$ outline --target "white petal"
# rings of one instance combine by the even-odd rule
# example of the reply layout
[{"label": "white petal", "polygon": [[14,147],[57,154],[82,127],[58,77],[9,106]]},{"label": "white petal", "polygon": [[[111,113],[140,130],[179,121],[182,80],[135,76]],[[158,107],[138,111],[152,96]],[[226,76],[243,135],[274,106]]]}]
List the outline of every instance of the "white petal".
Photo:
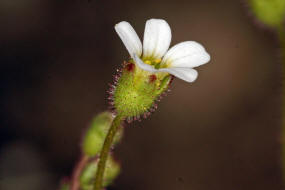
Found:
[{"label": "white petal", "polygon": [[166,21],[161,19],[151,19],[146,22],[146,23],[144,35],[143,48],[143,56],[146,57],[151,57],[156,59],[160,59],[166,52],[168,49],[170,45],[171,39],[171,31],[170,27]]},{"label": "white petal", "polygon": [[187,82],[194,82],[196,79],[198,75],[198,72],[196,70],[189,68],[162,68],[164,69],[159,69],[158,72],[167,72]]},{"label": "white petal", "polygon": [[159,71],[152,66],[147,64],[146,64],[135,54],[133,55],[135,63],[142,69],[146,71],[152,72],[156,72]]},{"label": "white petal", "polygon": [[115,29],[125,46],[131,56],[133,56],[135,54],[139,56],[141,56],[142,52],[142,45],[140,40],[137,34],[133,28],[128,22],[124,21],[121,22],[115,25]]},{"label": "white petal", "polygon": [[170,67],[184,67],[191,68],[199,66],[206,63],[210,60],[210,55],[207,53],[202,45],[196,42],[192,41],[185,41],[187,42],[182,42],[174,46],[167,52],[162,61],[162,65],[165,64],[169,66]]}]

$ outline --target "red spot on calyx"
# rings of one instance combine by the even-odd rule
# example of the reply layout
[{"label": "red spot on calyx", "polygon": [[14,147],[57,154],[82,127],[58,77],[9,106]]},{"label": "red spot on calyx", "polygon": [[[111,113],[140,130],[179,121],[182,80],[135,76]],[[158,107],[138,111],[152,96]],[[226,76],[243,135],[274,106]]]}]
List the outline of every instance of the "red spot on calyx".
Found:
[{"label": "red spot on calyx", "polygon": [[133,72],[135,68],[135,64],[131,63],[128,63],[126,66],[126,70],[130,72]]},{"label": "red spot on calyx", "polygon": [[176,76],[171,75],[171,78],[168,85],[170,87],[175,77]]},{"label": "red spot on calyx", "polygon": [[152,83],[157,79],[156,75],[152,74],[154,75],[150,75],[149,77],[150,83]]}]

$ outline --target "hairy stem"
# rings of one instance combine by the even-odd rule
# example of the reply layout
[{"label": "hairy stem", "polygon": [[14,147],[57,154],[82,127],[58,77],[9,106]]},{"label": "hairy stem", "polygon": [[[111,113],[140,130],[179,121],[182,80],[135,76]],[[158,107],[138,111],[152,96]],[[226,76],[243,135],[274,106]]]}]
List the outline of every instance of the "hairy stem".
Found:
[{"label": "hairy stem", "polygon": [[107,160],[114,137],[123,119],[123,117],[119,115],[117,115],[114,119],[106,137],[101,151],[100,154],[98,166],[95,178],[95,181],[94,190],[101,190],[102,188],[103,178]]}]

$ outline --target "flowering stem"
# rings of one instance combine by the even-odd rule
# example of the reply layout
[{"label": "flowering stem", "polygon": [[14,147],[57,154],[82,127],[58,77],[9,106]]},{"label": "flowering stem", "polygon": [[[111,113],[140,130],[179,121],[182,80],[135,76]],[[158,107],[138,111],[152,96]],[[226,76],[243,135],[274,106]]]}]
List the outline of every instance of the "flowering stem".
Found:
[{"label": "flowering stem", "polygon": [[94,189],[92,190],[101,190],[102,188],[103,178],[107,160],[114,137],[123,119],[124,118],[120,115],[117,115],[114,119],[110,128],[105,139],[102,149],[100,153],[99,161],[97,170],[95,178],[95,182]]},{"label": "flowering stem", "polygon": [[283,25],[281,25],[278,29],[278,35],[281,47],[281,51],[282,67],[282,80],[283,84],[282,101],[282,159],[283,165],[282,163],[283,169],[283,178],[285,181],[285,30]]}]

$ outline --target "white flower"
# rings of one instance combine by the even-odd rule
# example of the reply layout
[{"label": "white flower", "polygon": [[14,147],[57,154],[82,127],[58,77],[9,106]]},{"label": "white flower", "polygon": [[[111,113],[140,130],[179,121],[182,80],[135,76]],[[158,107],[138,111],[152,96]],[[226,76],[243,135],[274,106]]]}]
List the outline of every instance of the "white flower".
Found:
[{"label": "white flower", "polygon": [[210,55],[207,53],[202,45],[194,41],[188,41],[182,42],[176,45],[169,49],[171,41],[171,31],[170,27],[166,21],[161,19],[151,19],[146,22],[144,35],[143,46],[137,34],[133,28],[128,22],[124,21],[121,22],[114,27],[116,31],[123,42],[134,62],[142,69],[153,73],[160,72],[166,72],[171,74],[179,78],[188,82],[193,82],[197,78],[198,74],[193,68],[207,63],[210,59]]}]

